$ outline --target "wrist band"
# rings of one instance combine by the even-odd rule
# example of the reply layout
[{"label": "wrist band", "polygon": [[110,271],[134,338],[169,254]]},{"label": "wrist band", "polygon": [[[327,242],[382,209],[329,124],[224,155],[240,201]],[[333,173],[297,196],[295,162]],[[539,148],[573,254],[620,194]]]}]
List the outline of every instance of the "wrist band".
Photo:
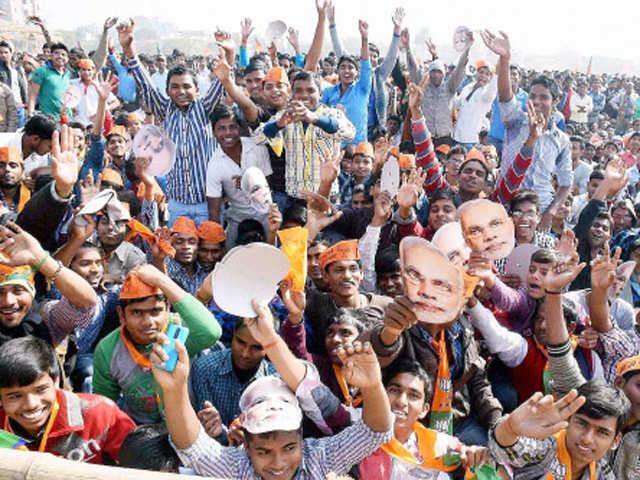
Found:
[{"label": "wrist band", "polygon": [[270,348],[276,345],[277,344],[279,339],[277,337],[274,341],[268,344],[263,346],[263,350],[265,350],[265,351]]},{"label": "wrist band", "polygon": [[36,266],[32,267],[32,272],[36,272],[39,271],[46,261],[50,256],[51,255],[47,252],[45,256]]},{"label": "wrist band", "polygon": [[562,291],[555,291],[547,290],[545,287],[545,293],[551,295],[561,295],[562,293]]},{"label": "wrist band", "polygon": [[63,263],[58,260],[56,260],[58,265],[58,267],[54,273],[51,278],[48,279],[51,284],[54,284],[58,276],[63,268]]}]

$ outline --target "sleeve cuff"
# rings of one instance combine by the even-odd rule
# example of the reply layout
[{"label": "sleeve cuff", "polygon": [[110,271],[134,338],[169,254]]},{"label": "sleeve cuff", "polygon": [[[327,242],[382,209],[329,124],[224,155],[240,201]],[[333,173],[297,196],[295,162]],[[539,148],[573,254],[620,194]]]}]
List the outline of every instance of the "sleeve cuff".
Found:
[{"label": "sleeve cuff", "polygon": [[68,197],[64,198],[57,194],[55,187],[56,184],[55,179],[51,184],[50,191],[52,196],[55,201],[62,203],[68,203],[74,198],[73,194],[70,194]]},{"label": "sleeve cuff", "polygon": [[521,156],[524,158],[528,159],[532,157],[534,152],[534,148],[523,145],[520,151]]}]

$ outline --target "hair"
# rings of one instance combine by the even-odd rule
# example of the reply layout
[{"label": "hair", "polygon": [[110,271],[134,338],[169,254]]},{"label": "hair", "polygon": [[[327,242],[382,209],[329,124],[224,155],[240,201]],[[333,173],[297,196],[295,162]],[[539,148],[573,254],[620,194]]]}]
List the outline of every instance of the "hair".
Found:
[{"label": "hair", "polygon": [[394,378],[403,373],[408,373],[418,378],[423,382],[424,388],[424,399],[425,403],[430,403],[433,395],[433,382],[424,369],[417,361],[404,357],[400,357],[385,369],[382,380],[384,386],[387,387],[388,385]]},{"label": "hair", "polygon": [[452,155],[457,154],[461,154],[466,157],[467,153],[467,151],[465,147],[461,145],[457,145],[453,147],[452,147],[447,154],[446,158],[449,159]]},{"label": "hair", "polygon": [[604,175],[602,171],[598,169],[594,169],[596,170],[593,170],[589,177],[589,181],[596,179],[597,180],[604,180]]},{"label": "hair", "polygon": [[307,208],[305,204],[295,202],[291,205],[284,211],[282,223],[292,222],[297,224],[301,226],[305,225],[307,221]]},{"label": "hair", "polygon": [[[275,438],[275,435],[280,431],[275,431],[265,432],[257,434],[253,434],[244,428],[242,428],[245,440],[249,444],[253,438],[260,438],[270,440]],[[302,426],[295,431],[300,435],[301,439],[303,435],[303,430]]]},{"label": "hair", "polygon": [[161,301],[165,303],[168,307],[169,303],[168,300],[164,294],[156,294],[158,295],[145,296],[147,297],[133,298],[119,299],[119,305],[122,310],[124,315],[125,308],[133,304],[145,302],[147,300],[154,297],[157,301]]},{"label": "hair", "polygon": [[238,224],[236,245],[244,245],[257,242],[266,242],[266,236],[263,224],[254,219],[245,219]]},{"label": "hair", "polygon": [[337,64],[337,68],[341,68],[340,67],[343,62],[348,62],[352,63],[355,67],[358,72],[360,69],[359,61],[354,56],[348,55],[342,55],[339,59]]},{"label": "hair", "polygon": [[428,196],[429,202],[431,204],[435,203],[436,201],[445,200],[452,202],[456,208],[459,206],[459,200],[453,192],[449,190],[439,190],[434,192]]},{"label": "hair", "polygon": [[73,121],[67,124],[70,129],[79,129],[83,131],[84,133],[85,129],[85,127],[82,123],[75,121]]},{"label": "hair", "polygon": [[188,75],[190,76],[192,80],[195,87],[197,88],[197,82],[194,74],[183,65],[177,65],[169,70],[167,74],[166,87],[167,91],[169,89],[170,81],[173,76]]},{"label": "hair", "polygon": [[616,434],[622,430],[627,425],[631,412],[631,404],[623,391],[600,380],[592,380],[585,383],[578,388],[578,393],[586,399],[585,403],[578,409],[576,413],[595,419],[601,419],[609,417],[616,417]]},{"label": "hair", "polygon": [[526,202],[530,202],[535,204],[537,213],[540,211],[540,203],[538,194],[536,192],[529,190],[521,190],[510,200],[510,211],[513,212],[519,204]]},{"label": "hair", "polygon": [[10,340],[0,346],[0,388],[8,388],[16,386],[23,387],[30,385],[44,374],[48,374],[55,382],[60,376],[60,365],[56,353],[51,345],[43,340],[32,336],[26,336]]},{"label": "hair", "polygon": [[388,134],[387,129],[383,126],[379,125],[375,125],[377,126],[372,127],[369,132],[368,135],[368,141],[373,144],[375,144],[375,143],[379,138],[384,137]]},{"label": "hair", "polygon": [[86,54],[84,50],[82,48],[78,47],[74,47],[69,50],[69,54],[74,54],[82,58],[86,58]]},{"label": "hair", "polygon": [[24,135],[30,136],[33,135],[37,135],[40,139],[45,140],[51,139],[54,132],[58,130],[58,123],[54,118],[54,117],[48,114],[36,114],[27,121],[24,127]]},{"label": "hair", "polygon": [[210,120],[212,125],[212,129],[215,129],[217,122],[223,119],[234,119],[239,126],[239,120],[236,113],[233,108],[221,102],[214,108],[214,109],[210,116]]},{"label": "hair", "polygon": [[400,271],[401,270],[399,249],[398,245],[390,245],[377,253],[375,260],[375,270],[376,274],[393,273]]},{"label": "hair", "polygon": [[101,252],[100,251],[99,247],[88,241],[84,241],[81,245],[76,251],[70,262],[70,266],[73,263],[81,250],[90,249],[96,250],[97,252]]},{"label": "hair", "polygon": [[[246,319],[242,317],[238,317],[235,322],[232,329],[233,333],[237,332],[239,330],[244,327],[246,327]],[[275,331],[278,331],[280,327],[278,317],[277,315],[272,315],[273,323],[273,324]],[[272,307],[267,307],[270,308]]]},{"label": "hair", "polygon": [[262,71],[265,75],[268,71],[267,65],[260,59],[256,58],[251,60],[249,64],[244,68],[243,77],[253,72],[258,71]]},{"label": "hair", "polygon": [[336,64],[336,61],[334,57],[328,56],[323,59],[323,62],[326,62],[333,66],[337,65]]},{"label": "hair", "polygon": [[326,328],[335,323],[350,323],[356,328],[359,334],[364,331],[365,327],[369,323],[366,316],[363,312],[356,309],[348,308],[339,308],[329,319]]},{"label": "hair", "polygon": [[324,246],[328,248],[332,245],[331,244],[327,239],[322,236],[322,234],[320,234],[309,244],[308,249],[310,249],[316,246],[320,245]]},{"label": "hair", "polygon": [[119,463],[121,467],[155,471],[178,472],[180,464],[179,458],[177,454],[173,449],[169,441],[169,435],[165,426],[161,424],[148,424],[137,427],[128,434],[122,443],[119,455]]},{"label": "hair", "polygon": [[[335,262],[331,262],[325,265],[324,270],[324,271],[328,273],[329,269],[329,267],[336,263],[338,261],[333,261]],[[359,260],[354,260],[358,266],[359,269],[362,270],[362,267],[361,260],[357,259]]]},{"label": "hair", "polygon": [[583,149],[585,145],[585,142],[583,138],[575,135],[570,137],[570,140],[573,144],[573,142],[578,143],[580,144],[580,148]]},{"label": "hair", "polygon": [[610,228],[613,224],[613,220],[611,216],[608,212],[609,211],[600,211],[595,217],[591,225],[597,220],[605,220],[609,222],[609,223]]},{"label": "hair", "polygon": [[53,43],[49,46],[50,50],[52,53],[56,50],[63,50],[68,54],[69,54],[69,50],[67,46],[64,44],[60,42],[56,42],[58,43]]},{"label": "hair", "polygon": [[546,75],[542,75],[535,77],[532,81],[530,85],[530,89],[536,85],[540,85],[547,89],[551,94],[553,100],[559,99],[561,95],[555,82],[553,79]]},{"label": "hair", "polygon": [[551,264],[555,263],[558,259],[555,251],[550,249],[545,248],[541,248],[532,254],[530,261],[542,264]]},{"label": "hair", "polygon": [[489,178],[491,172],[487,165],[482,161],[478,159],[474,158],[470,159],[469,159],[462,162],[458,170],[458,174],[460,174],[463,170],[466,165],[472,162],[476,162],[476,163],[480,164],[485,172],[485,180],[486,182]]},{"label": "hair", "polygon": [[367,202],[372,202],[373,198],[367,190],[364,184],[358,184],[353,187],[352,193],[352,197],[356,194],[363,194]]},{"label": "hair", "polygon": [[9,49],[12,53],[13,52],[13,48],[11,44],[8,41],[4,40],[0,40],[0,48],[4,47]]},{"label": "hair", "polygon": [[[140,214],[142,207],[142,203],[136,194],[136,193],[130,190],[120,189],[117,193],[117,197],[120,202],[126,202],[129,206],[129,213],[132,218],[136,218]],[[134,163],[132,162],[126,162],[129,163]]]},{"label": "hair", "polygon": [[320,93],[322,92],[321,84],[320,79],[315,73],[306,71],[301,71],[295,75],[291,87],[292,91],[297,81],[311,81],[315,83]]}]

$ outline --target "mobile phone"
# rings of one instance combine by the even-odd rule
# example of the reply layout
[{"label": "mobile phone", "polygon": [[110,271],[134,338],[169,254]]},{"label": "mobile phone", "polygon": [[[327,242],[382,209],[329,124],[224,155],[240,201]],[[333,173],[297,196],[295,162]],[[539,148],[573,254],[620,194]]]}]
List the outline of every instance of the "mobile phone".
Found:
[{"label": "mobile phone", "polygon": [[175,369],[178,358],[177,352],[175,349],[175,342],[177,338],[184,346],[189,334],[189,329],[172,323],[168,328],[166,334],[169,339],[170,344],[163,347],[163,348],[168,355],[168,358],[163,366],[156,364],[154,365],[158,368],[171,372]]}]

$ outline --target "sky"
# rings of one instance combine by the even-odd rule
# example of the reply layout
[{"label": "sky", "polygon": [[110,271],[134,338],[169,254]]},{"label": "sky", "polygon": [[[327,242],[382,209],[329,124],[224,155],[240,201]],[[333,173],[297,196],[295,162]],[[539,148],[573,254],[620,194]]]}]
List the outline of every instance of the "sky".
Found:
[{"label": "sky", "polygon": [[[509,34],[513,50],[523,58],[532,53],[547,55],[570,51],[582,56],[602,56],[638,61],[638,26],[640,22],[640,3],[629,0],[609,0],[605,2],[590,0],[535,0],[530,2],[495,0],[402,0],[387,3],[376,0],[333,0],[336,7],[336,23],[342,36],[357,36],[357,19],[362,18],[370,24],[370,40],[387,44],[392,29],[391,16],[395,7],[402,6],[406,11],[405,25],[414,33],[427,28],[435,43],[451,46],[453,30],[460,25],[465,25],[474,30],[485,28],[504,31]],[[308,44],[312,38],[316,20],[315,0],[237,0],[232,2],[216,0],[112,0],[105,2],[91,0],[40,0],[44,18],[52,28],[70,29],[79,24],[102,23],[107,16],[126,17],[136,15],[154,16],[174,23],[180,28],[213,30],[217,27],[238,33],[240,18],[251,16],[258,32],[264,32],[267,22],[278,19],[300,30],[300,35],[303,45]]]}]

